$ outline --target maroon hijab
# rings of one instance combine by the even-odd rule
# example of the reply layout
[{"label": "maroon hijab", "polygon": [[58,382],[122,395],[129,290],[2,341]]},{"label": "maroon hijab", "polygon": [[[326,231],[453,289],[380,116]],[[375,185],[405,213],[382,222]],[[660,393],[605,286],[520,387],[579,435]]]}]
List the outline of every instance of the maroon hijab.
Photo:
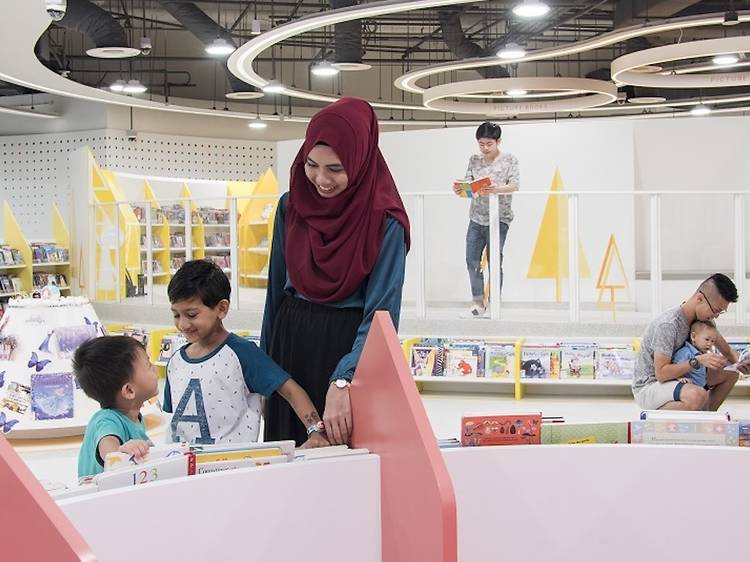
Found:
[{"label": "maroon hijab", "polygon": [[[404,227],[407,250],[410,243],[408,218],[393,179],[378,146],[378,127],[376,113],[366,101],[357,98],[345,97],[318,112],[309,123],[304,143],[292,164],[289,197],[285,217],[285,249],[287,270],[292,284],[306,298],[321,304],[340,301],[352,295],[372,271],[383,241],[386,215],[394,217]],[[305,162],[310,151],[317,144],[327,144],[338,156],[348,177],[348,188],[333,198],[322,198],[305,174]]]}]

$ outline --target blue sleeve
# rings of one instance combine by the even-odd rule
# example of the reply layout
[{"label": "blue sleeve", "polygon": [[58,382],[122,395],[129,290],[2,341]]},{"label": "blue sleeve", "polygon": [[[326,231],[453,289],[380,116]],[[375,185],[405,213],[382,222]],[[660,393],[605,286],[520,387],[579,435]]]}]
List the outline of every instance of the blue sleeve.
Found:
[{"label": "blue sleeve", "polygon": [[269,398],[279,387],[291,377],[254,343],[232,334],[226,344],[232,349],[239,359],[246,385],[251,392],[260,394]]},{"label": "blue sleeve", "polygon": [[272,237],[266,298],[261,333],[260,347],[264,352],[268,353],[276,314],[284,298],[284,288],[286,284],[287,272],[286,268],[284,242],[284,214],[288,197],[288,192],[281,197],[277,206]]},{"label": "blue sleeve", "polygon": [[329,380],[343,379],[352,380],[358,362],[375,312],[380,311],[388,311],[397,330],[399,325],[402,293],[405,273],[406,250],[404,230],[401,224],[390,216],[386,223],[386,229],[382,246],[374,267],[366,282],[363,311],[363,319],[358,329],[356,338],[351,352],[342,357]]},{"label": "blue sleeve", "polygon": [[672,363],[678,363],[689,360],[693,355],[691,350],[686,344],[684,346],[677,350],[674,354],[672,358]]}]

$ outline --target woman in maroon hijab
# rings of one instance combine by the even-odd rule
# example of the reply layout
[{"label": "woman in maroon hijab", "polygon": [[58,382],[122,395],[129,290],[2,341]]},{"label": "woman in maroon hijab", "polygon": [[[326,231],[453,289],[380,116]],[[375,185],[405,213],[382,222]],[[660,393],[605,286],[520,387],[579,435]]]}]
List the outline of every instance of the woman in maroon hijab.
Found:
[{"label": "woman in maroon hijab", "polygon": [[[406,255],[409,245],[409,222],[401,199],[378,145],[377,117],[368,102],[354,98],[343,98],[317,113],[309,124],[304,143],[292,164],[289,193],[282,196],[277,209],[271,250],[268,285],[261,339],[261,347],[306,390],[318,410],[324,412],[323,421],[327,437],[332,444],[348,443],[352,427],[349,387],[375,311],[387,310],[398,327]],[[306,428],[285,401],[274,396],[267,402],[264,440],[295,439],[298,445],[305,442],[309,433],[318,429],[312,419]]]}]

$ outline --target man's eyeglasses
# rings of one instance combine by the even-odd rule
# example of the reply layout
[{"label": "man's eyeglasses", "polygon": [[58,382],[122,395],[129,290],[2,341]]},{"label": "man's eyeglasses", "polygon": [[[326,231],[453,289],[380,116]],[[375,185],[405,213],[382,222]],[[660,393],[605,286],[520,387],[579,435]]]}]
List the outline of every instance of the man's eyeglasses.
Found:
[{"label": "man's eyeglasses", "polygon": [[714,308],[705,294],[702,290],[697,291],[701,294],[708,305],[710,309],[714,315],[719,316],[725,313],[727,309],[723,310],[718,310],[714,309]]}]

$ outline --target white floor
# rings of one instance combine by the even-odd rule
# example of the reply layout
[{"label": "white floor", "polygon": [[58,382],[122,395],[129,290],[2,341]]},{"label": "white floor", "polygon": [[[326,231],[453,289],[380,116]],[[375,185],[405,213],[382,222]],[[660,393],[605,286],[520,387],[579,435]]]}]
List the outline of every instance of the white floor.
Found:
[{"label": "white floor", "polygon": [[[437,438],[459,437],[460,422],[462,415],[481,414],[496,414],[520,412],[539,412],[551,416],[563,416],[568,422],[585,421],[624,421],[637,419],[639,411],[631,397],[528,397],[518,401],[508,396],[443,394],[429,393],[422,395],[424,405]],[[77,461],[79,444],[39,447],[29,443],[16,449],[33,472],[40,480],[71,485],[76,482]],[[731,398],[725,404],[721,411],[729,411],[734,419],[750,419],[750,400],[745,398]],[[155,431],[149,433],[154,442],[164,442],[166,438],[167,420],[165,415],[164,423]]]}]

